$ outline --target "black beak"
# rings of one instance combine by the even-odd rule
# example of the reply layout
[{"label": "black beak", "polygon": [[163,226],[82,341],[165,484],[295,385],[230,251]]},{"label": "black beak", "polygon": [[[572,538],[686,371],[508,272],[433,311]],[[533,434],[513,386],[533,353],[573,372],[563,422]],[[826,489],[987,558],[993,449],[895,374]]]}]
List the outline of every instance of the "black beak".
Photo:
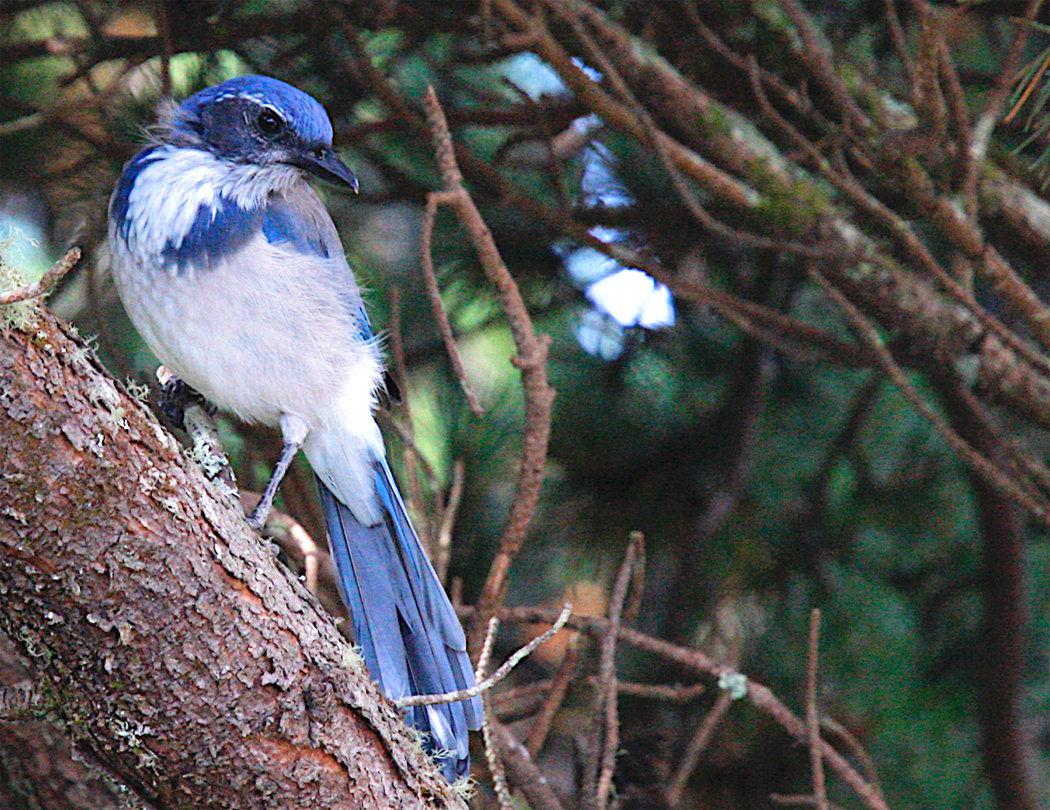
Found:
[{"label": "black beak", "polygon": [[321,179],[337,185],[348,187],[357,194],[358,190],[358,180],[352,172],[331,148],[317,148],[294,155],[288,162],[311,173]]}]

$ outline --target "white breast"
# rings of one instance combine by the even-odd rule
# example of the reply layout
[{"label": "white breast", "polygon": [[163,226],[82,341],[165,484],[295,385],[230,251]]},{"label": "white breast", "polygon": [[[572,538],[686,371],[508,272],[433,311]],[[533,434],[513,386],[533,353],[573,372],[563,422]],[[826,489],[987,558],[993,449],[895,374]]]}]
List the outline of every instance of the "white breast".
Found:
[{"label": "white breast", "polygon": [[[183,380],[219,406],[247,420],[275,426],[282,412],[301,416],[311,429],[324,425],[341,407],[350,388],[371,403],[383,372],[377,348],[360,337],[355,310],[347,301],[356,295],[355,284],[341,252],[328,259],[296,253],[280,245],[271,245],[260,233],[236,253],[204,270],[189,269],[181,274],[161,268],[159,254],[173,223],[191,222],[209,183],[199,177],[199,173],[169,185],[169,196],[149,207],[154,185],[133,191],[132,202],[136,207],[137,239],[124,240],[110,231],[113,275],[130,318],[156,356]],[[313,193],[301,179],[302,189],[288,188],[287,193]]]}]

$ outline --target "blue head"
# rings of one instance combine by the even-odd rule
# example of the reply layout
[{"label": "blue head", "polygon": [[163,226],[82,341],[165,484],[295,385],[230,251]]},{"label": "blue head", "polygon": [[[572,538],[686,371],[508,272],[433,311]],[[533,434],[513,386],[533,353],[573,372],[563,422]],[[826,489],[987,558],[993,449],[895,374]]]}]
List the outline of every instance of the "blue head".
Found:
[{"label": "blue head", "polygon": [[184,138],[207,149],[224,160],[262,166],[284,164],[298,167],[326,180],[357,190],[357,181],[350,169],[339,159],[332,147],[333,129],[327,113],[315,98],[286,83],[270,77],[254,75],[235,78],[203,90],[187,98],[177,109],[171,123],[171,140]]}]

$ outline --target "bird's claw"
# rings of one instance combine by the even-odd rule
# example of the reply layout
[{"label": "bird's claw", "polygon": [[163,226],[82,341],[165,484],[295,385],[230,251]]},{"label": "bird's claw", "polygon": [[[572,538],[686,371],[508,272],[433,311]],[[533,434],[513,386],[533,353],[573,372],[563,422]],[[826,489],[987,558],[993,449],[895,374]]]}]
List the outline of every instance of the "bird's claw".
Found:
[{"label": "bird's claw", "polygon": [[269,507],[262,509],[260,504],[255,507],[247,517],[247,523],[255,532],[260,532],[265,525],[268,517]]},{"label": "bird's claw", "polygon": [[159,400],[159,407],[162,414],[172,425],[179,429],[184,429],[185,423],[185,410],[192,405],[200,405],[211,417],[216,413],[216,407],[195,390],[177,377],[172,376],[161,385]]}]

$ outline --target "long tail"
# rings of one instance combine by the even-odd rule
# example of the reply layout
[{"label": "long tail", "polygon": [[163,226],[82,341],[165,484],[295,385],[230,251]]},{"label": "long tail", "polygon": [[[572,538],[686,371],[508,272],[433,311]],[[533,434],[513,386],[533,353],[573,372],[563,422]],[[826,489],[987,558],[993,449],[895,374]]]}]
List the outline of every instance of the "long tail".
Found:
[{"label": "long tail", "polygon": [[[318,477],[318,482],[341,592],[352,616],[355,636],[369,670],[387,696],[393,699],[409,695],[447,693],[475,685],[462,626],[414,531],[390,469],[384,457],[373,461],[373,479],[383,518],[377,525],[364,526]],[[444,774],[450,782],[469,774],[468,731],[481,728],[481,700],[477,699],[408,709],[407,722],[429,735],[424,745],[439,759]]]}]

